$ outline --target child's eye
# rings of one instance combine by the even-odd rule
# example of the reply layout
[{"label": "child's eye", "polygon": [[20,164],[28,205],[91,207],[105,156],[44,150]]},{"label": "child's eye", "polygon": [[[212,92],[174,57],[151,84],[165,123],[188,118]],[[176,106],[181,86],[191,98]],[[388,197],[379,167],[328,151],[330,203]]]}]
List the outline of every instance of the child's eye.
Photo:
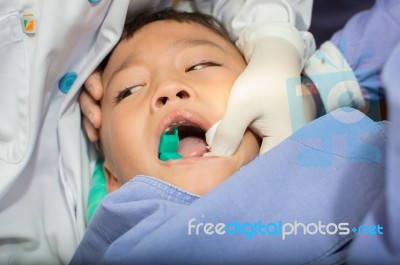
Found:
[{"label": "child's eye", "polygon": [[202,62],[191,66],[185,69],[185,72],[187,72],[199,70],[212,66],[221,66],[222,64],[214,62],[210,62],[212,61],[208,62]]},{"label": "child's eye", "polygon": [[118,92],[117,96],[114,98],[114,102],[117,103],[121,102],[123,99],[133,94],[139,90],[145,85],[143,84],[138,84],[140,85],[136,85],[129,87],[128,87]]}]

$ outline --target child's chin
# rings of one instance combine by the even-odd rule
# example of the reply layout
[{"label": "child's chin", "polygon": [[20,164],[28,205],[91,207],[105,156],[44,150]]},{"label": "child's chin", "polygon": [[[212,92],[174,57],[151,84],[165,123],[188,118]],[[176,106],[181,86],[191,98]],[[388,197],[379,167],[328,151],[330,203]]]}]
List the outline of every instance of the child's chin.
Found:
[{"label": "child's chin", "polygon": [[233,159],[225,157],[200,157],[198,158],[187,158],[174,161],[173,163],[169,163],[168,167],[169,167],[162,179],[186,191],[200,195],[203,195],[210,191],[232,175],[239,169]]}]

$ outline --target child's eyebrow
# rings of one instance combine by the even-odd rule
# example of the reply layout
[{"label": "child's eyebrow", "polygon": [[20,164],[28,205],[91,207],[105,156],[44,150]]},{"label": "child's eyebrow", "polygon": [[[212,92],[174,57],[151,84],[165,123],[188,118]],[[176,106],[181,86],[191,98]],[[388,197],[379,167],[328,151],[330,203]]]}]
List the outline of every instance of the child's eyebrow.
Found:
[{"label": "child's eyebrow", "polygon": [[[225,49],[224,49],[219,45],[214,42],[204,39],[179,39],[171,44],[171,47],[178,50],[188,48],[199,46],[207,46],[218,49],[219,50],[225,53],[226,53]],[[111,74],[109,79],[108,82],[109,83],[111,82],[115,75],[131,66],[134,62],[138,60],[139,54],[135,53],[133,53],[126,58],[123,63],[118,66]]]},{"label": "child's eyebrow", "polygon": [[107,86],[118,73],[128,68],[136,61],[137,61],[140,56],[140,55],[136,53],[132,53],[134,54],[131,54],[124,60],[122,64],[121,64],[110,74],[110,78],[108,79]]},{"label": "child's eyebrow", "polygon": [[174,48],[178,49],[195,47],[196,46],[210,46],[214,48],[216,48],[224,52],[225,54],[225,49],[224,49],[219,45],[214,42],[211,41],[206,39],[180,39],[176,41],[170,45]]}]

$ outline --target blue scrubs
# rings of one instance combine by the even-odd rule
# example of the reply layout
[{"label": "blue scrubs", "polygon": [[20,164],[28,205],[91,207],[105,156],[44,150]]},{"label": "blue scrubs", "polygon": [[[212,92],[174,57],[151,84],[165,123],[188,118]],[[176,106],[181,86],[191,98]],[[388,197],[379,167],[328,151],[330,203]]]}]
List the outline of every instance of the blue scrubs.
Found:
[{"label": "blue scrubs", "polygon": [[[274,149],[253,161],[205,196],[200,198],[154,178],[137,176],[118,190],[108,195],[99,206],[73,259],[71,264],[97,264],[103,262],[107,264],[290,264],[333,263],[341,261],[345,258],[347,243],[357,234],[350,230],[361,225],[365,214],[382,191],[384,184],[384,167],[385,125],[377,124],[361,113],[352,109],[340,109],[309,124]],[[282,236],[282,225],[297,223],[311,226],[309,232],[304,236],[301,226],[296,234]],[[330,234],[326,232],[326,227],[315,233],[318,225],[326,226],[330,224]],[[215,229],[218,223],[225,225],[225,230]],[[341,222],[349,230],[338,230]],[[205,223],[210,223],[209,230],[205,231]]]},{"label": "blue scrubs", "polygon": [[363,222],[367,226],[378,224],[384,225],[384,236],[374,236],[370,234],[362,234],[358,235],[352,246],[347,263],[352,264],[400,264],[400,198],[398,190],[400,186],[399,164],[400,160],[400,140],[399,136],[400,128],[400,46],[400,0],[377,0],[375,6],[370,10],[353,17],[342,30],[335,34],[332,40],[340,49],[352,67],[362,87],[366,88],[372,101],[376,100],[384,94],[387,102],[390,125],[388,131],[388,136],[385,155],[387,159],[385,178],[385,191],[379,198],[371,209]]},{"label": "blue scrubs", "polygon": [[372,102],[376,102],[383,98],[381,72],[384,64],[395,47],[400,41],[400,1],[396,0],[376,0],[375,4],[371,9],[361,12],[350,19],[343,29],[334,34],[331,40],[340,50],[353,70],[361,87],[365,89],[368,93],[363,95]]},{"label": "blue scrubs", "polygon": [[378,237],[367,234],[362,234],[357,237],[351,249],[349,257],[349,264],[400,264],[400,197],[399,193],[400,181],[400,140],[399,136],[400,128],[400,77],[399,73],[400,65],[400,46],[399,44],[384,67],[383,78],[387,95],[389,117],[390,123],[388,130],[387,149],[385,155],[387,157],[385,177],[385,192],[379,198],[374,206],[369,212],[363,223],[369,225],[378,223],[385,226],[385,235]]}]

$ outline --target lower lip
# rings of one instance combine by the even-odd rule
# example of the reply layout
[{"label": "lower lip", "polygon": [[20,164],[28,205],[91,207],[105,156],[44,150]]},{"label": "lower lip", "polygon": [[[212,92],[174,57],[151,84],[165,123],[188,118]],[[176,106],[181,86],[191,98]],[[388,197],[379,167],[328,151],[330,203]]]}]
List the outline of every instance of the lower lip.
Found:
[{"label": "lower lip", "polygon": [[175,160],[161,161],[162,163],[175,164],[186,163],[190,163],[202,161],[206,161],[218,159],[226,159],[226,157],[214,156],[202,156],[200,157],[184,157],[180,159]]}]

